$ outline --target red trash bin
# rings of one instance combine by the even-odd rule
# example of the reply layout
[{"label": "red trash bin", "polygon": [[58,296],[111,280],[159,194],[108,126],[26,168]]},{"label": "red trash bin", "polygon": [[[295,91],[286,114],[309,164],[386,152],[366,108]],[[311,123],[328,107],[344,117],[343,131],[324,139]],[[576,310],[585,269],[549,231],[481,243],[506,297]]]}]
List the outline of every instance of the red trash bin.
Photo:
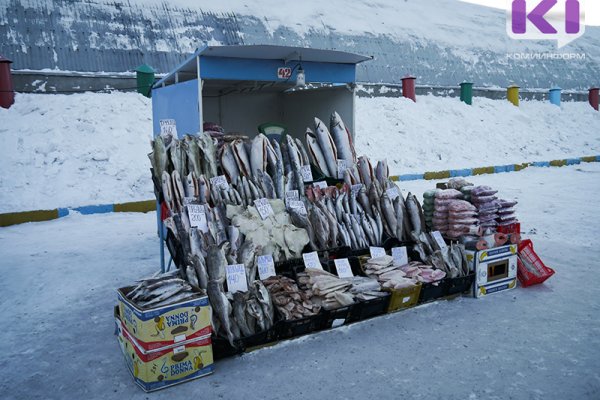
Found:
[{"label": "red trash bin", "polygon": [[589,89],[589,102],[592,107],[597,111],[599,111],[599,94],[600,88],[594,87],[596,88],[593,88]]},{"label": "red trash bin", "polygon": [[12,61],[3,57],[4,56],[0,55],[0,107],[8,109],[14,102],[14,92],[10,65]]},{"label": "red trash bin", "polygon": [[403,78],[402,79],[402,96],[408,98],[416,102],[415,84],[416,78],[417,77],[411,76],[407,76]]}]

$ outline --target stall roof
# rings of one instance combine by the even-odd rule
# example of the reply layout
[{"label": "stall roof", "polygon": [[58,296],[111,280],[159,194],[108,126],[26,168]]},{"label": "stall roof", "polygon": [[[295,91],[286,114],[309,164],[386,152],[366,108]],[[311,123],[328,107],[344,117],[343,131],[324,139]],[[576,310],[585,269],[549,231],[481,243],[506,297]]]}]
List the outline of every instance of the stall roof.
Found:
[{"label": "stall roof", "polygon": [[357,64],[372,59],[372,57],[352,53],[333,50],[271,45],[232,45],[230,46],[205,46],[199,49],[179,66],[170,72],[153,86],[157,87],[170,80],[176,73],[192,75],[197,75],[197,66],[196,57],[215,57],[249,59],[270,60],[281,60],[285,62],[296,61],[326,63],[351,64]]}]

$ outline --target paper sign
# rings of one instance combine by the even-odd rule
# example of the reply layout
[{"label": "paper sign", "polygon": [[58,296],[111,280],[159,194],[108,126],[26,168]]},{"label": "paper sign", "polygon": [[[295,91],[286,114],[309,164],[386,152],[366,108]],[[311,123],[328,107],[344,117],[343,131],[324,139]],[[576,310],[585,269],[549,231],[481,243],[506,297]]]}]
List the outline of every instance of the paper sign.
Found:
[{"label": "paper sign", "polygon": [[337,274],[340,278],[351,278],[355,275],[353,275],[351,267],[347,258],[343,258],[341,259],[335,259],[334,262],[336,268]]},{"label": "paper sign", "polygon": [[326,181],[320,181],[318,182],[314,182],[313,185],[314,187],[318,187],[322,189],[326,189],[328,186]]},{"label": "paper sign", "polygon": [[440,232],[438,231],[433,231],[431,234],[437,243],[442,249],[447,247],[447,246]]},{"label": "paper sign", "polygon": [[258,270],[260,279],[263,280],[276,275],[275,269],[274,262],[272,255],[263,255],[258,257]]},{"label": "paper sign", "polygon": [[208,224],[204,205],[198,205],[190,204],[186,206],[191,227],[198,228],[204,232],[208,232]]},{"label": "paper sign", "polygon": [[322,266],[319,260],[317,252],[312,252],[310,253],[305,253],[301,256],[303,256],[304,264],[307,269],[314,269],[323,270]]},{"label": "paper sign", "polygon": [[293,190],[285,192],[285,201],[286,205],[290,200],[299,200],[299,194],[298,190]]},{"label": "paper sign", "polygon": [[402,246],[403,247],[396,247],[392,248],[392,255],[394,263],[394,264],[399,265],[403,265],[408,264],[409,260],[408,259],[407,251],[406,247]]},{"label": "paper sign", "polygon": [[188,205],[194,202],[195,201],[196,201],[195,197],[184,197],[183,202],[184,205]]},{"label": "paper sign", "polygon": [[344,177],[344,172],[346,171],[347,167],[347,165],[346,160],[342,159],[338,159],[337,161],[338,179],[343,179]]},{"label": "paper sign", "polygon": [[307,215],[307,211],[305,205],[303,201],[296,200],[292,200],[287,203],[288,209],[296,210],[298,212],[303,215]]},{"label": "paper sign", "polygon": [[353,197],[356,197],[358,193],[359,193],[363,186],[363,184],[356,184],[351,186],[351,193]]},{"label": "paper sign", "polygon": [[302,166],[301,167],[301,173],[304,182],[312,182],[314,178],[313,178],[311,169],[310,165],[304,165]]},{"label": "paper sign", "polygon": [[160,135],[164,137],[168,137],[177,138],[176,120],[172,119],[162,119],[160,120],[159,121],[160,131]]},{"label": "paper sign", "polygon": [[292,68],[288,67],[279,67],[277,70],[277,75],[278,79],[288,79],[291,77],[292,73]]},{"label": "paper sign", "polygon": [[370,252],[371,258],[376,258],[381,257],[386,255],[386,252],[384,248],[380,247],[370,247]]},{"label": "paper sign", "polygon": [[229,184],[225,176],[224,175],[220,175],[212,178],[210,180],[211,185],[215,186],[219,188],[223,188],[227,190],[229,190]]},{"label": "paper sign", "polygon": [[233,293],[238,291],[245,292],[248,290],[247,283],[246,274],[244,264],[236,264],[232,265],[226,265],[226,275],[228,292]]},{"label": "paper sign", "polygon": [[400,195],[399,190],[400,189],[396,186],[394,186],[391,188],[386,190],[386,192],[391,201],[393,201]]},{"label": "paper sign", "polygon": [[274,214],[274,212],[271,205],[268,200],[269,199],[263,198],[255,200],[254,199],[254,203],[260,215],[263,220],[270,216]]}]

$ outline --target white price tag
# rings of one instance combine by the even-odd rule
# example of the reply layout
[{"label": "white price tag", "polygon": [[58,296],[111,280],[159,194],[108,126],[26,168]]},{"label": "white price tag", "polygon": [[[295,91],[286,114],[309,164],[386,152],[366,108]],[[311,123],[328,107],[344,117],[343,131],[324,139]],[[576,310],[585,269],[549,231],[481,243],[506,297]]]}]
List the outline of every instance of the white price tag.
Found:
[{"label": "white price tag", "polygon": [[196,200],[194,197],[184,197],[183,202],[184,205],[188,205],[192,203]]},{"label": "white price tag", "polygon": [[447,246],[440,232],[438,231],[433,231],[431,234],[437,243],[442,249],[447,247]]},{"label": "white price tag", "polygon": [[305,268],[310,269],[316,269],[323,270],[322,266],[319,260],[317,252],[312,252],[310,253],[305,253],[302,255],[303,257]]},{"label": "white price tag", "polygon": [[362,188],[363,186],[363,184],[356,184],[351,186],[351,193],[353,197],[356,197]]},{"label": "white price tag", "polygon": [[311,182],[313,181],[313,177],[310,165],[302,165],[301,168],[301,173],[304,182]]},{"label": "white price tag", "polygon": [[335,259],[334,262],[336,268],[337,274],[340,278],[351,278],[354,276],[352,272],[351,267],[347,258],[343,258],[341,259]]},{"label": "white price tag", "polygon": [[386,190],[386,192],[391,201],[394,201],[400,194],[399,189],[397,186],[393,186],[392,188]]},{"label": "white price tag", "polygon": [[163,119],[159,120],[160,131],[160,135],[164,137],[168,137],[177,138],[177,134],[176,121],[173,119]]},{"label": "white price tag", "polygon": [[326,181],[320,181],[318,182],[314,182],[313,185],[315,187],[317,187],[321,189],[326,189],[328,186]]},{"label": "white price tag", "polygon": [[235,264],[231,265],[226,265],[226,275],[228,292],[233,293],[238,291],[245,292],[248,290],[246,275],[244,264]]},{"label": "white price tag", "polygon": [[392,248],[392,255],[394,263],[394,264],[399,265],[403,265],[408,264],[409,260],[408,259],[407,251],[406,247],[402,246],[404,247],[396,247]]},{"label": "white price tag", "polygon": [[258,212],[263,220],[274,214],[274,212],[271,205],[268,200],[269,199],[263,198],[255,200],[254,199],[255,208],[256,206]]},{"label": "white price tag", "polygon": [[299,200],[299,194],[298,190],[293,190],[285,192],[285,201],[287,205],[288,201]]},{"label": "white price tag", "polygon": [[343,179],[344,177],[344,173],[348,167],[347,166],[346,160],[342,159],[338,159],[337,161],[338,179]]},{"label": "white price tag", "polygon": [[260,279],[263,280],[276,275],[274,261],[272,255],[263,255],[258,257],[258,270]]},{"label": "white price tag", "polygon": [[287,202],[288,209],[296,210],[299,213],[303,215],[307,215],[307,211],[305,205],[303,201],[299,201],[294,200]]},{"label": "white price tag", "polygon": [[229,190],[229,184],[225,176],[224,175],[220,175],[212,178],[210,180],[211,185],[228,190]]},{"label": "white price tag", "polygon": [[371,258],[375,258],[382,257],[386,255],[386,252],[384,248],[380,247],[370,247],[370,252]]},{"label": "white price tag", "polygon": [[207,219],[204,205],[199,205],[189,204],[185,207],[187,207],[188,216],[189,218],[191,227],[198,228],[203,232],[208,232],[208,223]]}]

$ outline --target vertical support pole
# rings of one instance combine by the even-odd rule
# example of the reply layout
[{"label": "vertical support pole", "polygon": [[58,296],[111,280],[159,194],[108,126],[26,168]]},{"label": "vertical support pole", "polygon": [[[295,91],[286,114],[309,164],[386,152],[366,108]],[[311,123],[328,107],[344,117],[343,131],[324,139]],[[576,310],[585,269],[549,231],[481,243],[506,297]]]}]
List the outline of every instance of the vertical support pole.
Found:
[{"label": "vertical support pole", "polygon": [[199,132],[202,133],[203,131],[203,88],[203,84],[201,76],[200,62],[200,58],[199,54],[196,58],[197,68],[198,91],[198,104],[199,126]]},{"label": "vertical support pole", "polygon": [[164,245],[165,241],[164,232],[164,226],[162,222],[161,215],[161,206],[158,200],[156,202],[157,224],[158,231],[160,244],[159,249],[160,255],[160,259],[161,273],[166,272],[165,268],[164,251]]}]

